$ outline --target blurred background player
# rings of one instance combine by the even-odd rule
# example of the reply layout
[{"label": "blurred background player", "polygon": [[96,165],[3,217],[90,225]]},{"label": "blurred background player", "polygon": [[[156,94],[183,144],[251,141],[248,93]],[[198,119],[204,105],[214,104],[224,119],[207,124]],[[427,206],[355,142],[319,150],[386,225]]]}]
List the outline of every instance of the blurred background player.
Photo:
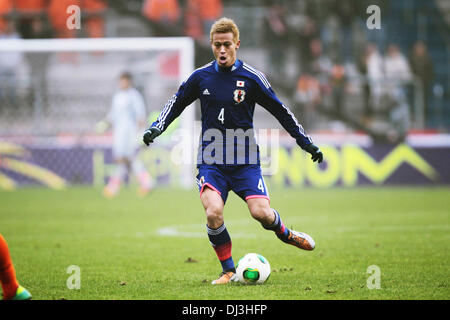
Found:
[{"label": "blurred background player", "polygon": [[31,295],[26,289],[19,285],[18,280],[17,282],[15,271],[9,251],[7,243],[3,236],[0,233],[0,282],[2,287],[3,295],[3,300],[26,300],[31,299]]},{"label": "blurred background player", "polygon": [[103,191],[104,196],[110,198],[115,196],[128,173],[133,173],[137,179],[139,184],[139,191],[140,195],[146,195],[152,188],[152,178],[136,155],[138,147],[138,133],[145,123],[145,110],[144,99],[137,89],[132,86],[132,77],[130,73],[124,71],[119,78],[119,84],[120,90],[114,94],[111,108],[106,118],[97,124],[97,132],[100,133],[106,131],[110,125],[113,129],[113,155],[116,167]]}]

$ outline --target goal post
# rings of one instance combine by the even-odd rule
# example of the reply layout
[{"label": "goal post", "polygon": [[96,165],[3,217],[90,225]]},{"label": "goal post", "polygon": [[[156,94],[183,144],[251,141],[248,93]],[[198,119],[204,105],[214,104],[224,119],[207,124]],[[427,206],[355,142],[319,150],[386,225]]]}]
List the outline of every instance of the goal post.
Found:
[{"label": "goal post", "polygon": [[[117,82],[120,72],[127,71],[131,72],[146,100],[147,116],[162,110],[165,104],[176,91],[180,84],[194,71],[194,40],[188,37],[142,37],[129,38],[46,39],[25,40],[21,39],[0,40],[0,58],[20,61],[11,71],[0,76],[0,141],[30,146],[30,141],[39,142],[33,145],[53,145],[58,142],[74,139],[75,143],[93,145],[106,140],[95,138],[92,132],[95,122],[105,116],[111,104],[112,95],[117,88]],[[185,161],[180,166],[179,185],[185,188],[193,188],[194,163]],[[195,108],[189,107],[182,113],[178,122],[179,128],[193,134],[195,119]],[[192,159],[194,151],[193,139],[188,139],[190,146],[185,148],[186,156]]]}]

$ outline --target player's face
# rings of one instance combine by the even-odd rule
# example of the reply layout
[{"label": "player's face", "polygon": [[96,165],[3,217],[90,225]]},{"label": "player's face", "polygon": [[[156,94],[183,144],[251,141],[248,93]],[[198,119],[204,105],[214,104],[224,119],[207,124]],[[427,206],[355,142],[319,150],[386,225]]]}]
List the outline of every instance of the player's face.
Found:
[{"label": "player's face", "polygon": [[240,39],[236,43],[233,38],[233,33],[229,32],[230,33],[214,33],[211,43],[212,50],[216,60],[219,66],[224,67],[231,67],[235,63],[236,59],[236,52],[240,45]]},{"label": "player's face", "polygon": [[130,88],[131,84],[131,83],[129,79],[125,77],[121,77],[119,80],[119,85],[122,90],[126,90],[126,89]]}]

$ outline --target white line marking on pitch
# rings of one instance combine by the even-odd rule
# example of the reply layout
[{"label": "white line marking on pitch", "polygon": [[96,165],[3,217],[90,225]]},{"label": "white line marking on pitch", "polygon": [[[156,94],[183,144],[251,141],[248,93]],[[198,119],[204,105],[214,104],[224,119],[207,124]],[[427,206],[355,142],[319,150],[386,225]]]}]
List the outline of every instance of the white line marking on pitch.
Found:
[{"label": "white line marking on pitch", "polygon": [[[204,238],[206,235],[206,230],[202,231],[187,231],[185,230],[199,229],[199,224],[191,224],[189,225],[168,226],[157,229],[157,234],[161,236],[177,237],[198,238]],[[240,225],[248,226],[251,222],[248,220],[240,220],[242,221],[228,222],[227,225],[228,229],[232,229],[233,226]],[[237,233],[233,232],[233,238],[257,238],[257,235],[248,233],[238,232]]]}]

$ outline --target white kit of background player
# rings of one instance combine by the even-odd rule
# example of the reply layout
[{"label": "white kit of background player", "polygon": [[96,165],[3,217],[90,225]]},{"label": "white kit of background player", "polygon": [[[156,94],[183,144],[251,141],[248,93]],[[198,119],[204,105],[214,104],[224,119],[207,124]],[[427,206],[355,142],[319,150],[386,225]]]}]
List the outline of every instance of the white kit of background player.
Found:
[{"label": "white kit of background player", "polygon": [[109,198],[116,196],[128,172],[135,175],[139,183],[139,193],[143,195],[147,194],[151,189],[153,185],[151,177],[140,160],[136,156],[140,141],[137,137],[145,123],[145,106],[143,96],[132,85],[132,76],[128,73],[122,73],[119,79],[120,90],[115,93],[112,100],[111,108],[106,118],[97,124],[97,132],[105,131],[111,125],[113,129],[113,155],[116,166],[108,182],[103,191],[104,196]]}]

